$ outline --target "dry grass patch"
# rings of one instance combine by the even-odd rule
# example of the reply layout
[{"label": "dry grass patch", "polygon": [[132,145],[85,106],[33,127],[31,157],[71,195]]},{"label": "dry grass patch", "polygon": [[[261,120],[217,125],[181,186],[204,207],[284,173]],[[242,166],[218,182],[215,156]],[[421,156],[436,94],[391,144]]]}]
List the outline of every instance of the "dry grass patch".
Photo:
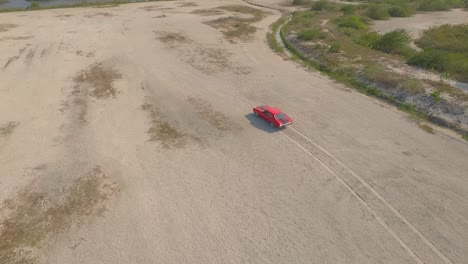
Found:
[{"label": "dry grass patch", "polygon": [[149,137],[149,141],[155,142],[159,142],[163,148],[167,149],[182,148],[186,146],[189,140],[199,141],[199,139],[181,132],[172,126],[168,122],[160,111],[158,107],[149,102],[145,102],[141,107],[142,110],[146,112],[149,118],[151,123],[150,127],[146,132]]},{"label": "dry grass patch", "polygon": [[40,262],[35,252],[45,241],[68,229],[76,224],[80,224],[84,217],[95,215],[100,215],[106,211],[106,202],[114,196],[119,190],[117,185],[99,166],[95,167],[75,180],[68,188],[64,188],[59,195],[50,194],[42,191],[36,186],[32,184],[24,189],[13,199],[4,201],[3,206],[8,209],[9,213],[1,222],[0,241],[0,263],[36,263]]},{"label": "dry grass patch", "polygon": [[[226,36],[225,37],[231,40],[236,39],[249,40],[256,31],[256,28],[250,24],[257,22],[261,20],[265,17],[267,13],[263,11],[258,9],[240,5],[235,5],[231,6],[222,6],[218,8],[223,10],[239,14],[244,16],[233,16],[225,17],[210,21],[204,23],[222,31],[221,32]],[[248,16],[246,19],[245,15]]]},{"label": "dry grass patch", "polygon": [[202,16],[210,16],[221,15],[225,13],[221,10],[213,8],[214,9],[200,9],[194,10],[190,13],[195,14]]},{"label": "dry grass patch", "polygon": [[179,7],[193,7],[198,6],[198,4],[194,2],[185,2],[180,4],[179,3]]},{"label": "dry grass patch", "polygon": [[156,33],[156,38],[165,44],[170,47],[174,47],[179,45],[182,44],[187,44],[192,43],[192,40],[187,37],[181,33],[174,32],[158,31],[154,31],[155,35]]},{"label": "dry grass patch", "polygon": [[5,32],[13,28],[19,27],[19,25],[13,24],[0,24],[0,32]]},{"label": "dry grass patch", "polygon": [[0,126],[0,137],[6,137],[12,134],[14,131],[19,125],[19,123],[18,122],[14,122],[12,121]]},{"label": "dry grass patch", "polygon": [[99,16],[107,17],[111,17],[115,16],[111,13],[107,12],[96,12],[96,13],[85,15],[85,17],[90,18],[96,17]]},{"label": "dry grass patch", "polygon": [[5,69],[12,63],[20,58],[20,56],[12,56],[14,57],[10,57],[7,61],[3,67],[3,69]]},{"label": "dry grass patch", "polygon": [[142,10],[150,12],[150,11],[154,11],[159,10],[159,9],[161,7],[157,6],[152,5],[154,6],[149,6],[139,7],[139,9],[143,9]]},{"label": "dry grass patch", "polygon": [[92,86],[93,90],[91,91],[91,95],[99,99],[105,99],[110,97],[115,98],[118,92],[115,88],[114,85],[115,80],[120,79],[122,75],[115,70],[104,66],[100,63],[93,65],[87,69],[78,74],[74,79],[75,83],[79,85],[84,84],[88,84]]},{"label": "dry grass patch", "polygon": [[434,134],[433,128],[430,126],[426,124],[419,123],[418,125],[421,129],[430,134]]},{"label": "dry grass patch", "polygon": [[30,49],[25,58],[26,62],[26,63],[30,63],[34,57],[36,52],[36,49]]},{"label": "dry grass patch", "polygon": [[33,36],[13,36],[9,37],[6,37],[0,38],[0,41],[11,40],[25,40],[33,38]]},{"label": "dry grass patch", "polygon": [[237,126],[232,123],[229,118],[222,113],[213,109],[212,105],[205,101],[197,98],[189,97],[187,100],[194,108],[197,113],[212,126],[221,131],[227,131],[235,129]]},{"label": "dry grass patch", "polygon": [[216,48],[198,47],[192,52],[188,54],[186,59],[187,63],[196,69],[203,72],[207,74],[213,74],[218,72],[222,72],[229,69],[233,69],[229,58],[231,55],[230,53],[222,49]]}]

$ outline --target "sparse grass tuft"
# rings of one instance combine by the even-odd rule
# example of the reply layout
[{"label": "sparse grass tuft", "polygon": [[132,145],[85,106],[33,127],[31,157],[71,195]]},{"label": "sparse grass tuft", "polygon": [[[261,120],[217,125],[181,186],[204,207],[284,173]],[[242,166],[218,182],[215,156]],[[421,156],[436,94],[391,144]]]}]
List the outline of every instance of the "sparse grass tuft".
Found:
[{"label": "sparse grass tuft", "polygon": [[278,53],[282,53],[284,52],[284,48],[278,42],[276,38],[277,33],[279,28],[288,18],[287,16],[283,16],[272,24],[271,27],[271,32],[268,33],[267,36],[268,43],[271,49],[276,52]]},{"label": "sparse grass tuft", "polygon": [[424,92],[424,88],[422,83],[421,80],[414,78],[411,78],[404,80],[401,86],[402,89],[407,91],[413,94],[419,94]]},{"label": "sparse grass tuft", "polygon": [[232,16],[220,18],[205,23],[215,28],[220,29],[227,39],[248,39],[252,34],[256,32],[256,28],[250,24],[260,21],[263,19],[266,14],[264,11],[254,8],[246,6],[238,5],[231,6],[222,6],[218,8],[220,9],[232,12],[239,13],[246,15],[251,15],[251,18],[244,18]]},{"label": "sparse grass tuft", "polygon": [[339,53],[341,50],[341,45],[338,43],[334,43],[330,46],[329,51],[331,53]]},{"label": "sparse grass tuft", "polygon": [[121,74],[115,70],[110,68],[105,67],[101,64],[98,63],[93,65],[89,68],[77,75],[73,80],[78,84],[83,84],[83,83],[91,85],[94,89],[90,92],[92,96],[98,99],[115,98],[118,93],[114,86],[114,81],[121,78]]},{"label": "sparse grass tuft", "polygon": [[370,64],[364,68],[363,73],[363,77],[368,80],[374,83],[379,84],[385,87],[386,88],[397,88],[400,84],[401,80],[401,76],[399,76],[396,74],[389,74],[385,68],[377,64]]},{"label": "sparse grass tuft", "polygon": [[364,18],[360,16],[354,15],[345,15],[347,16],[343,16],[337,19],[337,23],[339,27],[347,28],[362,29],[366,29],[368,21]]},{"label": "sparse grass tuft", "polygon": [[443,81],[436,81],[428,80],[429,83],[436,88],[436,90],[442,92],[440,93],[445,93],[459,100],[464,101],[468,101],[468,94],[457,88],[452,86],[449,84]]},{"label": "sparse grass tuft", "polygon": [[430,134],[434,134],[433,128],[430,126],[426,124],[419,123],[418,125],[421,129]]},{"label": "sparse grass tuft", "polygon": [[309,41],[315,39],[321,39],[325,38],[326,35],[322,32],[320,30],[314,29],[310,29],[312,30],[304,30],[298,33],[298,39],[305,41]]},{"label": "sparse grass tuft", "polygon": [[312,10],[319,11],[330,11],[335,9],[337,5],[336,4],[326,0],[321,0],[314,2],[312,6]]},{"label": "sparse grass tuft", "polygon": [[441,94],[443,93],[439,90],[437,90],[435,91],[430,94],[431,96],[434,100],[434,101],[439,102],[442,100]]},{"label": "sparse grass tuft", "polygon": [[29,9],[37,9],[41,7],[40,3],[37,1],[32,1],[29,7]]}]

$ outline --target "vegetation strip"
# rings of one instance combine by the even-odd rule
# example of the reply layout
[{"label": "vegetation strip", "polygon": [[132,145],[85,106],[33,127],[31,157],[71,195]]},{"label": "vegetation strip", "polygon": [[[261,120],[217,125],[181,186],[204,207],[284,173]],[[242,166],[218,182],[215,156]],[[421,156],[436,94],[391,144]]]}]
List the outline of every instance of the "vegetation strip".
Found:
[{"label": "vegetation strip", "polygon": [[[432,133],[432,128],[426,125],[421,124],[421,121],[427,120],[431,122],[454,130],[461,133],[463,139],[467,139],[468,132],[436,116],[430,115],[418,110],[410,103],[398,101],[395,97],[384,94],[380,89],[359,77],[354,74],[350,74],[341,70],[332,69],[327,65],[306,55],[287,38],[285,29],[292,23],[286,21],[286,17],[282,17],[271,25],[272,32],[267,35],[268,44],[272,50],[279,53],[283,53],[282,45],[274,38],[276,31],[280,28],[280,38],[287,50],[291,51],[291,57],[294,61],[299,62],[308,68],[317,70],[338,81],[347,85],[355,88],[364,94],[373,96],[382,99],[387,102],[396,106],[400,110],[406,112],[417,121],[419,127],[427,132]],[[298,34],[298,38],[320,38],[321,33],[311,30],[310,31],[300,32],[303,34]],[[408,87],[416,92],[420,91],[421,88],[418,80],[409,79],[405,81]],[[451,90],[450,94],[462,100],[466,97],[461,91],[457,94],[451,93],[455,90],[451,87],[445,91]],[[438,87],[435,92],[431,94],[435,101],[440,100],[441,91]],[[340,48],[339,43],[335,49],[339,51]],[[292,13],[293,18],[298,12]],[[333,52],[331,45],[329,52]],[[438,82],[436,85],[441,86]]]}]

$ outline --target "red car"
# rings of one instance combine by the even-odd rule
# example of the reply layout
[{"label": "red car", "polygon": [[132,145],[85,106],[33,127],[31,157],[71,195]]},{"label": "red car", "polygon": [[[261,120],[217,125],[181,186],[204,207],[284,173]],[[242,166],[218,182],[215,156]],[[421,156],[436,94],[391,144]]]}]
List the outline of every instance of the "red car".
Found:
[{"label": "red car", "polygon": [[263,118],[265,120],[270,123],[271,127],[275,127],[280,128],[292,124],[292,119],[285,114],[280,109],[265,105],[266,106],[260,106],[253,108],[253,113],[254,111],[255,116]]}]

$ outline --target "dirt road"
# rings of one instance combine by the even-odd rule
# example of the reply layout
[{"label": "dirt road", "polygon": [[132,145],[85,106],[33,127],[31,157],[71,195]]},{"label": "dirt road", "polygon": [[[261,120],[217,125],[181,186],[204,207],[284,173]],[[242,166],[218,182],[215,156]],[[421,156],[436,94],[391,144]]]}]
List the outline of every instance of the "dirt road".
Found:
[{"label": "dirt road", "polygon": [[[378,101],[352,91],[316,73],[311,73],[276,55],[268,48],[265,38],[269,25],[280,16],[273,11],[254,24],[258,30],[250,37],[227,39],[223,31],[229,31],[232,19],[215,19],[232,16],[250,17],[216,7],[244,4],[236,0],[178,1],[132,4],[115,7],[53,10],[0,14],[0,202],[0,263],[468,263],[468,144],[447,130],[435,129],[435,134],[427,133],[405,115]],[[268,103],[283,109],[295,120],[295,125],[279,132],[251,115],[251,107]]]}]

